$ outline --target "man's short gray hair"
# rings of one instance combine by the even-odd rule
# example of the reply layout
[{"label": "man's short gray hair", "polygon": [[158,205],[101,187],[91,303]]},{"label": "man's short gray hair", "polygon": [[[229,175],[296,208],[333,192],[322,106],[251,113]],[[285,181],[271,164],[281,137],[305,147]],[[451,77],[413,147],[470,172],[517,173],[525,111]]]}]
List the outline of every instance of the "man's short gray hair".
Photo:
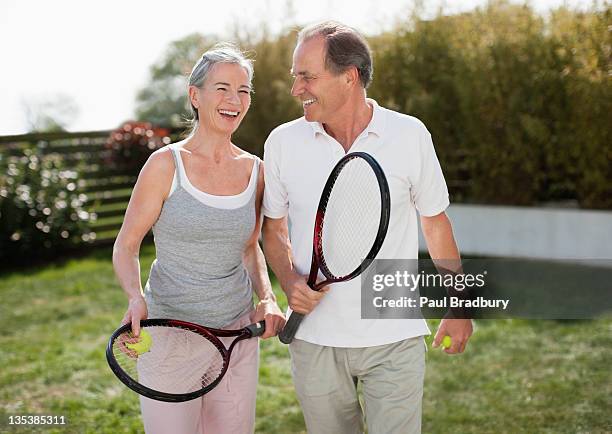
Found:
[{"label": "man's short gray hair", "polygon": [[317,37],[324,38],[326,47],[325,62],[326,68],[336,74],[342,73],[352,66],[356,68],[359,74],[359,78],[361,83],[364,88],[368,87],[372,80],[373,72],[373,65],[371,52],[368,44],[364,37],[356,30],[350,27],[335,21],[324,21],[324,22],[313,24],[302,29],[298,35],[298,43]]},{"label": "man's short gray hair", "polygon": [[[219,43],[204,53],[194,66],[189,77],[188,82],[189,86],[194,86],[200,88],[203,86],[213,66],[219,63],[224,63],[237,64],[243,67],[247,72],[250,85],[252,80],[254,72],[253,67],[253,61],[245,56],[235,45],[228,43]],[[190,103],[192,112],[191,127],[193,132],[197,126],[199,118],[197,109]]]}]

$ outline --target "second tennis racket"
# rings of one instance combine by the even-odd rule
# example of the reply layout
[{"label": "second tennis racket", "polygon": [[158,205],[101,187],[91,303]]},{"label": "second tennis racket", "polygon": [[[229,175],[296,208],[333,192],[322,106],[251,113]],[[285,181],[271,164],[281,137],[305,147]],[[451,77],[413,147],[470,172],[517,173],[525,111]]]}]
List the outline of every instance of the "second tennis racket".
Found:
[{"label": "second tennis racket", "polygon": [[[206,327],[185,321],[169,319],[148,319],[140,321],[141,337],[135,338],[132,333],[130,324],[123,325],[112,334],[107,345],[106,356],[109,365],[114,374],[128,387],[141,395],[160,401],[173,402],[182,402],[197,398],[207,393],[219,384],[228,369],[232,350],[239,341],[263,335],[266,323],[262,321],[237,330],[224,330]],[[227,348],[220,338],[236,337]]]}]

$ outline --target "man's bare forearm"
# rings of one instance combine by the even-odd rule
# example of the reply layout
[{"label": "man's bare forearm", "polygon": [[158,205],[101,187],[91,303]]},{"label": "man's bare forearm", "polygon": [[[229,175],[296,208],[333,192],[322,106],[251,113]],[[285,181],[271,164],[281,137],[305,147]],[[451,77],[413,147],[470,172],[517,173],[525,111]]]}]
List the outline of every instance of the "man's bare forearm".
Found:
[{"label": "man's bare forearm", "polygon": [[293,265],[291,248],[286,221],[286,218],[282,219],[273,219],[265,218],[262,231],[265,256],[269,265],[279,281],[284,292],[288,286],[288,282],[300,276],[296,271]]},{"label": "man's bare forearm", "polygon": [[[453,234],[451,222],[444,212],[436,216],[421,218],[421,224],[430,255],[439,273],[444,274],[461,274],[463,271],[459,251]],[[467,319],[471,318],[471,313],[465,309],[458,308],[448,310],[451,317]],[[470,297],[469,291],[457,290],[452,287],[447,288],[448,295],[453,296]]]},{"label": "man's bare forearm", "polygon": [[303,276],[294,268],[291,246],[288,233],[286,218],[280,219],[270,219],[266,218],[263,225],[264,247],[267,261],[277,277],[282,288],[286,295],[289,306],[293,311],[306,314],[312,311],[324,296],[328,289],[328,286],[318,291],[314,291],[307,284],[305,276]]},{"label": "man's bare forearm", "polygon": [[428,249],[431,258],[437,266],[451,271],[458,272],[461,270],[461,257],[454,237],[451,223],[444,212],[432,217],[421,217],[421,224],[423,233]]}]

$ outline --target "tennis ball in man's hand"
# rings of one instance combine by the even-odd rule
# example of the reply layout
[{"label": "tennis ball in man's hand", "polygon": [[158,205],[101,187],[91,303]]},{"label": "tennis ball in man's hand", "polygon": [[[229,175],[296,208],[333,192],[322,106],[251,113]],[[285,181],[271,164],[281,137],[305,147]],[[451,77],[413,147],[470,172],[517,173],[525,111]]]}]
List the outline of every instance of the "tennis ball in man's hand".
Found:
[{"label": "tennis ball in man's hand", "polygon": [[152,340],[151,336],[146,330],[140,330],[139,341],[136,343],[127,343],[125,344],[127,348],[134,351],[139,355],[148,352],[151,346]]},{"label": "tennis ball in man's hand", "polygon": [[446,349],[450,348],[452,342],[450,336],[446,335],[442,340],[441,345],[444,349]]}]

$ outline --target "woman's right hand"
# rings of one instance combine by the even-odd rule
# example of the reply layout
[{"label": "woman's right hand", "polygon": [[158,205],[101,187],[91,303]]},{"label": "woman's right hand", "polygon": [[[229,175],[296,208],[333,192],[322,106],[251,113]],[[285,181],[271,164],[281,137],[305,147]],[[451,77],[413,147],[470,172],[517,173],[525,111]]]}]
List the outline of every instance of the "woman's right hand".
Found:
[{"label": "woman's right hand", "polygon": [[127,310],[122,320],[121,324],[126,324],[131,323],[132,332],[135,337],[139,336],[140,330],[140,321],[148,318],[148,313],[147,307],[145,299],[141,296],[130,298]]}]

